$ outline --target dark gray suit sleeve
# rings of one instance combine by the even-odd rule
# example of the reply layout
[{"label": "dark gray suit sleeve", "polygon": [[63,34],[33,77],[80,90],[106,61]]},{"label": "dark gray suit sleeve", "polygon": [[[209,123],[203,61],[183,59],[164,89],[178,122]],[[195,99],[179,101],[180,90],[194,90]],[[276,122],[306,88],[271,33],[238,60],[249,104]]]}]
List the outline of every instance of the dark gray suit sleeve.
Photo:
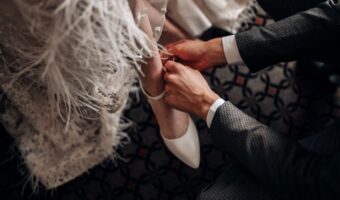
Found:
[{"label": "dark gray suit sleeve", "polygon": [[284,135],[279,134],[245,114],[229,102],[227,102],[219,107],[215,114],[210,131],[213,136],[214,142],[222,149],[241,163],[244,168],[276,195],[284,199],[295,199],[304,200],[325,199],[329,200],[336,199],[340,199],[340,154],[329,156],[320,156],[305,149],[294,140]]},{"label": "dark gray suit sleeve", "polygon": [[285,61],[285,62],[294,60],[302,57],[317,56],[321,54],[328,54],[335,50],[339,51],[340,41],[340,3],[335,3],[335,0],[331,0],[320,4],[316,7],[310,9],[296,14],[265,27],[256,27],[250,30],[236,34],[236,41],[242,58],[251,71],[257,71],[276,63]]}]

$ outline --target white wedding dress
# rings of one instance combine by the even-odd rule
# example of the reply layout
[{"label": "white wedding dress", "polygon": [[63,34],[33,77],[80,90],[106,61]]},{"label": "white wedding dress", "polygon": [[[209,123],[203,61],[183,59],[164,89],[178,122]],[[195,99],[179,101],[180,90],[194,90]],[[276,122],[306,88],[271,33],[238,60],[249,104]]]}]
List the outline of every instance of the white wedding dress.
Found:
[{"label": "white wedding dress", "polygon": [[39,181],[48,188],[55,188],[75,178],[107,158],[117,158],[116,149],[128,141],[127,134],[122,131],[127,125],[120,119],[130,92],[140,70],[140,65],[144,60],[152,55],[150,39],[137,26],[127,0],[100,1],[96,0],[68,0],[56,1],[44,0],[40,1],[30,0],[0,0],[0,86],[4,94],[2,99],[5,109],[0,115],[1,122],[15,140],[25,164],[29,171],[27,177],[35,186]]},{"label": "white wedding dress", "polygon": [[250,22],[252,18],[255,14],[250,8],[255,4],[255,0],[170,0],[168,6],[168,11],[167,16],[184,30],[192,36],[197,37],[203,34],[207,30],[213,26],[220,28],[231,33],[236,33],[241,26],[241,24],[246,22]]},{"label": "white wedding dress", "polygon": [[[0,86],[3,93],[1,101],[5,106],[4,111],[0,113],[0,121],[15,140],[25,164],[29,171],[28,178],[35,186],[39,181],[48,188],[55,188],[75,178],[101,162],[108,157],[113,159],[117,157],[116,149],[128,141],[128,135],[122,131],[126,125],[120,120],[133,84],[138,76],[143,74],[141,68],[141,63],[145,63],[145,59],[152,57],[153,44],[143,31],[134,22],[146,12],[142,9],[132,14],[128,0],[119,0],[102,1],[94,0],[65,0],[57,1],[43,0],[39,1],[31,0],[0,0]],[[161,18],[151,18],[152,29],[154,33],[153,37],[158,40],[162,32],[166,8],[167,0],[150,0],[150,5],[161,14]]]}]

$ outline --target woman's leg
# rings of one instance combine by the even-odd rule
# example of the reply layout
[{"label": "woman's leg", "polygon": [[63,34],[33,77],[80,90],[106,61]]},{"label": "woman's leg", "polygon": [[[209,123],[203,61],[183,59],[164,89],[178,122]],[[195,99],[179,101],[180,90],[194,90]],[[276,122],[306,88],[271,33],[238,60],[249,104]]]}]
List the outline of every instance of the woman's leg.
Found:
[{"label": "woman's leg", "polygon": [[[151,96],[157,96],[164,91],[164,82],[163,77],[164,73],[160,55],[157,48],[157,43],[153,36],[153,32],[148,15],[145,15],[139,22],[139,26],[149,37],[152,41],[153,45],[153,57],[148,60],[147,64],[142,66],[142,71],[146,76],[141,78],[142,88]],[[179,111],[171,108],[162,100],[156,101],[150,101],[150,103],[155,114],[157,120],[161,128],[162,134],[165,138],[170,139],[174,139],[179,137],[183,135],[186,131],[188,127],[189,119],[188,114]],[[145,6],[143,1],[134,1],[135,9],[143,10]]]},{"label": "woman's leg", "polygon": [[[194,39],[187,33],[180,28],[168,19],[167,18],[164,22],[163,30],[158,42],[162,45],[166,46],[166,45],[180,40],[187,39]],[[156,26],[162,24],[162,17],[159,10],[156,10],[148,1],[144,1],[148,9],[148,15],[151,21],[150,20],[151,25]]]},{"label": "woman's leg", "polygon": [[[177,138],[183,135],[187,129],[188,125],[189,119],[187,114],[171,108],[162,100],[157,101],[149,101],[155,114],[157,120],[162,130],[162,135],[168,139],[172,139]],[[147,93],[151,96],[156,96],[160,94],[164,91],[163,71],[163,67],[158,51],[154,51],[154,57],[150,59],[146,65],[142,66],[142,71],[147,75],[143,78],[141,78],[142,86]]]},{"label": "woman's leg", "polygon": [[[152,43],[152,51],[153,55],[142,68],[143,73],[147,76],[141,78],[141,86],[148,97],[151,106],[160,127],[160,132],[166,146],[176,157],[189,166],[193,168],[198,168],[200,161],[200,155],[199,142],[197,130],[195,125],[188,114],[174,109],[168,106],[163,99],[153,98],[151,97],[158,97],[162,94],[164,94],[165,86],[163,78],[164,73],[163,66],[158,49],[156,40],[159,38],[159,28],[157,23],[154,30],[152,29],[147,13],[143,12],[144,5],[143,4],[144,1],[136,0],[131,3],[137,7],[138,25],[147,35],[150,39]],[[138,13],[140,10],[143,13]],[[155,36],[153,31],[157,34]]]}]

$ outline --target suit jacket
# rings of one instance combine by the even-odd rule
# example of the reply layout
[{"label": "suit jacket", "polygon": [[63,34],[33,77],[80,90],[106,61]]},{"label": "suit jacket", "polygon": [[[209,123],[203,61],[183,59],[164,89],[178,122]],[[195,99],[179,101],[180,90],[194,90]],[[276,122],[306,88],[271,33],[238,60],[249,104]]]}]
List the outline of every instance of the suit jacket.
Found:
[{"label": "suit jacket", "polygon": [[[331,0],[320,4],[308,10],[303,11],[286,18],[280,20],[273,24],[263,27],[256,27],[250,30],[236,34],[236,39],[240,54],[245,64],[249,67],[251,71],[257,71],[276,63],[281,62],[293,61],[298,58],[307,57],[319,58],[333,63],[339,63],[340,49],[340,2],[337,0]],[[299,4],[288,1],[284,4],[279,4],[283,9],[291,4]],[[273,14],[279,12],[280,7],[276,9],[274,4]],[[306,4],[312,0],[306,0]],[[298,9],[292,7],[291,10]],[[299,2],[302,0],[294,0]]]},{"label": "suit jacket", "polygon": [[214,140],[217,145],[241,163],[242,166],[274,194],[283,199],[311,200],[318,199],[332,200],[333,199],[340,199],[340,153],[336,153],[329,156],[322,156],[307,150],[293,139],[287,136],[279,134],[245,114],[229,102],[227,102],[219,107],[215,114],[210,130]]}]

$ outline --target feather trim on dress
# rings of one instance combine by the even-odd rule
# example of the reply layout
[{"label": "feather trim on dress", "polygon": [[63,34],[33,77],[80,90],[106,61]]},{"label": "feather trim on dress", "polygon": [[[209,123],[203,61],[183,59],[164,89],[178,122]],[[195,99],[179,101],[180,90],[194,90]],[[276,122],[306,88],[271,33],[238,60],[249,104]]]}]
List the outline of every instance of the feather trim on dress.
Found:
[{"label": "feather trim on dress", "polygon": [[117,157],[115,149],[129,138],[122,130],[121,114],[125,106],[130,91],[137,75],[136,70],[140,71],[139,67],[145,58],[152,56],[151,49],[151,44],[148,38],[136,25],[127,0],[98,1],[97,0],[0,0],[1,5],[0,12],[0,43],[2,51],[0,62],[1,69],[0,76],[1,88],[5,94],[6,111],[1,115],[1,120],[11,135],[15,138],[26,165],[32,179],[42,183],[48,188],[54,188],[78,176],[110,156]]}]

